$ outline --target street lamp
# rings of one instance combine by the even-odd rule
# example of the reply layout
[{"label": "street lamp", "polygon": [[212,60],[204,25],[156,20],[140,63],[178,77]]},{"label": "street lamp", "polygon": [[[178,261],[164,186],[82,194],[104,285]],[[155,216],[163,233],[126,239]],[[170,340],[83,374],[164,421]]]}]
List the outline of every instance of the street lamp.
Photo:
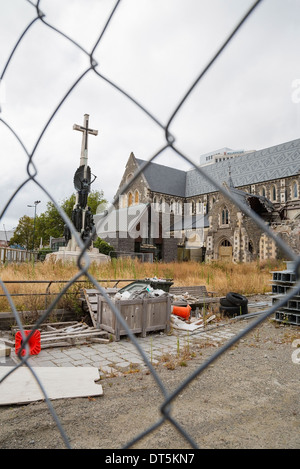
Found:
[{"label": "street lamp", "polygon": [[35,232],[35,228],[36,214],[36,210],[37,204],[38,204],[42,201],[38,201],[38,200],[34,202],[34,205],[26,205],[29,207],[34,207],[35,209],[34,213],[34,217],[33,234],[33,238],[32,251],[34,251],[34,246]]}]

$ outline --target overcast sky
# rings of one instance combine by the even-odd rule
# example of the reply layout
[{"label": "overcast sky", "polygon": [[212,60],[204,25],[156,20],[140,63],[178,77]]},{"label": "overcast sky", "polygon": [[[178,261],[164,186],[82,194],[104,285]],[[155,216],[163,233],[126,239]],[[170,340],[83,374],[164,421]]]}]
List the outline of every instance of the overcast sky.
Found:
[{"label": "overcast sky", "polygon": [[[256,150],[299,138],[300,110],[300,64],[299,55],[300,33],[300,0],[264,0],[257,8],[213,66],[192,92],[172,122],[170,130],[176,139],[176,147],[198,164],[201,155],[223,147],[234,149]],[[252,4],[254,0],[122,0],[94,53],[98,71],[136,99],[160,122],[165,125],[188,89]],[[73,124],[82,124],[84,113],[90,114],[90,127],[98,130],[98,136],[89,136],[89,165],[97,178],[91,188],[104,191],[104,196],[112,202],[131,151],[140,159],[150,159],[165,143],[164,130],[124,96],[90,70],[69,95],[47,128],[35,151],[33,160],[38,172],[37,179],[59,203],[74,192],[73,177],[79,163],[82,134],[73,130]],[[18,135],[28,152],[32,152],[52,113],[70,88],[89,67],[89,56],[64,37],[37,20],[30,28],[17,49],[5,72],[0,91],[1,117]],[[45,21],[75,40],[84,50],[91,52],[115,4],[113,0],[40,0],[40,8],[45,15]],[[0,122],[1,181],[0,188],[1,211],[11,195],[27,177],[26,169],[28,158],[22,147],[4,123]],[[0,0],[0,76],[19,36],[36,16],[36,9],[27,0]],[[34,216],[34,208],[26,207],[41,199],[36,213],[45,212],[48,196],[31,181],[17,195],[2,218],[0,228],[13,229],[22,215]],[[173,151],[167,150],[155,162],[185,169],[191,166],[179,160]]]}]

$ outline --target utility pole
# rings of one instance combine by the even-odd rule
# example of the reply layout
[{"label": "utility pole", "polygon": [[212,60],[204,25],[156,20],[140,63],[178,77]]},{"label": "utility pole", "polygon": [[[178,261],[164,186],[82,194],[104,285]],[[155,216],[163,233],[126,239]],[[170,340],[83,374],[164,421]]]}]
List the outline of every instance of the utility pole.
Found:
[{"label": "utility pole", "polygon": [[29,207],[34,207],[35,211],[34,209],[34,217],[33,234],[32,251],[34,251],[34,246],[35,234],[35,230],[36,214],[36,209],[37,205],[42,201],[38,201],[38,200],[34,202],[34,205],[26,205]]}]

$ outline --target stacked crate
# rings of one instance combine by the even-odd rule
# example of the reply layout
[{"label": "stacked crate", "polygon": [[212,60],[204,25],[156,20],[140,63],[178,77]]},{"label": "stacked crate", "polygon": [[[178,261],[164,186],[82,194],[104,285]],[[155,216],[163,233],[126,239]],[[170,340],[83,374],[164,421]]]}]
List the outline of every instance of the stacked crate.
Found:
[{"label": "stacked crate", "polygon": [[[272,272],[273,277],[272,282],[272,292],[273,296],[272,300],[273,304],[283,297],[285,294],[289,292],[291,288],[295,288],[296,279],[296,275],[294,269],[294,264],[291,262],[287,262],[287,270],[281,271],[276,271]],[[278,309],[275,313],[275,320],[279,322],[294,325],[300,325],[300,292],[295,290],[295,296],[287,302],[285,306]]]}]

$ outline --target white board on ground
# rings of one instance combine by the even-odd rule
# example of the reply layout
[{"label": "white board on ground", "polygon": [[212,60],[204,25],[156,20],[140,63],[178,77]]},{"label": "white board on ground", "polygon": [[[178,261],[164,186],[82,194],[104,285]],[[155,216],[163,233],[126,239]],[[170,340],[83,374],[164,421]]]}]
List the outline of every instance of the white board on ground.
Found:
[{"label": "white board on ground", "polygon": [[[99,372],[97,368],[93,367],[36,367],[34,370],[47,394],[50,399],[98,396],[103,394],[103,390],[101,385],[94,382],[99,380]],[[43,393],[35,378],[28,367],[22,366],[15,370],[0,383],[0,405],[23,404],[35,401],[44,400],[45,398]],[[0,369],[0,380],[14,367],[2,366]]]}]

